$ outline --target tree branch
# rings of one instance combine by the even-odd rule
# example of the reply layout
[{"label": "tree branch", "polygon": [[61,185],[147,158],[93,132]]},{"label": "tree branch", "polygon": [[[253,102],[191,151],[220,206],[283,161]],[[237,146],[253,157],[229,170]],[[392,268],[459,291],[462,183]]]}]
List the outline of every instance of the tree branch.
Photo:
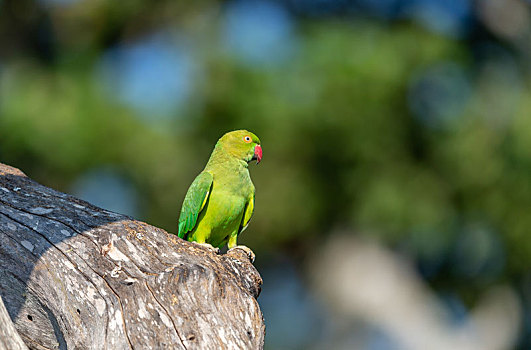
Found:
[{"label": "tree branch", "polygon": [[[0,293],[9,314],[7,329],[0,329],[0,347],[24,349],[22,344],[17,347],[8,345],[17,338],[12,336],[11,321],[29,349],[57,349],[76,348],[109,349],[149,348],[200,349],[263,349],[265,327],[257,301],[262,279],[243,251],[236,250],[224,255],[216,255],[208,249],[185,241],[158,228],[94,206],[86,202],[36,183],[14,168],[0,164]],[[5,314],[0,304],[0,323]]]}]

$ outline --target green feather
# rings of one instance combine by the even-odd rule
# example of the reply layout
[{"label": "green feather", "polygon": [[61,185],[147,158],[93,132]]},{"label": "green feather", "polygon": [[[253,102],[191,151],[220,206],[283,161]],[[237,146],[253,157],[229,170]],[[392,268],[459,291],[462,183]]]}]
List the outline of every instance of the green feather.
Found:
[{"label": "green feather", "polygon": [[179,219],[179,227],[178,236],[181,238],[185,238],[187,233],[193,230],[196,224],[198,216],[207,201],[213,181],[213,177],[211,173],[204,171],[197,176],[191,185],[185,197]]}]

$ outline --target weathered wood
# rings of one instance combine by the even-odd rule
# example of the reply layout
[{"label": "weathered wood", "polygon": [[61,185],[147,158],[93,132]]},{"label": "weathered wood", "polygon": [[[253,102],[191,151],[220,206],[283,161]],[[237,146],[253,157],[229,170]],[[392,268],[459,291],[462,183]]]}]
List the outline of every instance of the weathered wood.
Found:
[{"label": "weathered wood", "polygon": [[[14,168],[0,164],[0,294],[17,331],[30,349],[167,349],[262,349],[265,332],[263,318],[256,299],[259,295],[262,279],[243,251],[234,250],[224,255],[217,255],[206,248],[185,241],[158,228],[94,206],[86,202],[36,183]],[[0,330],[0,345],[7,340]]]},{"label": "weathered wood", "polygon": [[26,350],[28,349],[20,337],[15,328],[12,322],[1,298],[0,299],[0,350]]}]

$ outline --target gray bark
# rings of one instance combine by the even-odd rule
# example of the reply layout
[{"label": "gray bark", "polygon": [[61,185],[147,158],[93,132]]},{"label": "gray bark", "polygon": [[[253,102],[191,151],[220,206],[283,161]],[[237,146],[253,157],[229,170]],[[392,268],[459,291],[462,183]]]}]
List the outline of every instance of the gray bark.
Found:
[{"label": "gray bark", "polygon": [[7,311],[1,298],[0,299],[0,350],[26,350],[28,349],[18,334],[13,324]]},{"label": "gray bark", "polygon": [[36,183],[14,168],[0,164],[0,293],[9,315],[5,324],[0,304],[0,349],[23,349],[22,344],[16,345],[16,336],[10,337],[14,327],[29,349],[166,349],[262,349],[265,331],[262,314],[256,299],[260,293],[261,277],[243,251],[236,249],[224,255],[217,255],[206,248],[185,241],[158,228],[94,206],[86,202]]}]

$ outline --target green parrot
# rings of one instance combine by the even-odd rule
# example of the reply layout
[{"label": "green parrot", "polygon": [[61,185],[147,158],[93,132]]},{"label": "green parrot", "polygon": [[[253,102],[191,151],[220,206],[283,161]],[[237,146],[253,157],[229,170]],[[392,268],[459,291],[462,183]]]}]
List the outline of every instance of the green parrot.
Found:
[{"label": "green parrot", "polygon": [[227,244],[229,249],[237,247],[243,249],[254,261],[254,255],[250,249],[244,246],[237,246],[237,236],[245,230],[249,223],[254,209],[254,202],[255,188],[251,180],[248,168],[248,164],[255,159],[258,165],[262,158],[262,150],[259,138],[254,134],[246,130],[238,130],[226,133],[217,142],[204,170],[197,176],[189,188],[183,202],[178,224],[178,236],[189,241],[205,245],[217,250]]}]

